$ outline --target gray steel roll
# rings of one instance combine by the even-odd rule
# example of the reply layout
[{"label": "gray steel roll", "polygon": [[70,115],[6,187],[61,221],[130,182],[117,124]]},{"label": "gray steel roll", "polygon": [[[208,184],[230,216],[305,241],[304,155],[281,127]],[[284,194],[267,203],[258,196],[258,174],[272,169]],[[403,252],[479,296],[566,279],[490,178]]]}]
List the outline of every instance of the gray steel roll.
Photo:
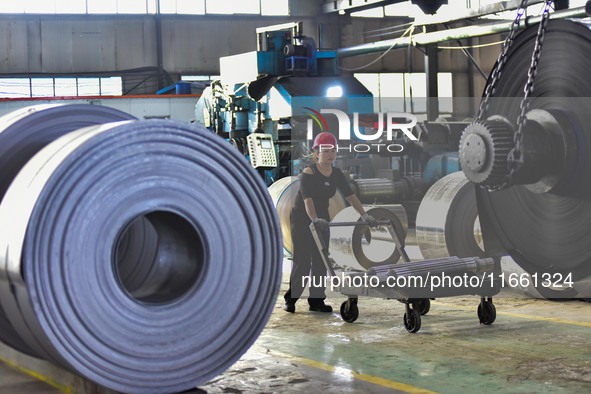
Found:
[{"label": "gray steel roll", "polygon": [[[396,244],[388,232],[383,226],[372,228],[365,226],[349,226],[345,227],[331,227],[330,242],[329,250],[331,258],[340,266],[356,270],[368,270],[377,265],[394,264],[399,260],[400,256],[396,249]],[[379,220],[392,220],[397,232],[406,236],[408,225],[405,209],[400,205],[388,205],[384,206],[364,206],[367,213]],[[343,210],[334,218],[332,222],[354,222],[360,220],[359,215],[352,206]],[[404,242],[404,238],[400,241]]]},{"label": "gray steel roll", "polygon": [[[17,110],[0,118],[0,200],[19,171],[30,158],[46,145],[57,138],[81,127],[125,120],[136,119],[127,113],[106,107],[91,105],[62,105],[46,104],[33,106]],[[31,356],[42,357],[43,355],[32,349],[30,344],[23,340],[6,318],[6,312],[0,304],[0,340],[12,347]]]},{"label": "gray steel roll", "polygon": [[412,195],[412,191],[407,182],[403,180],[395,181],[383,178],[370,178],[366,179],[355,179],[354,184],[356,193],[363,204],[375,204],[376,202],[385,203],[398,203]]},{"label": "gray steel roll", "polygon": [[425,259],[430,259],[449,256],[466,257],[485,257],[482,242],[482,238],[477,213],[474,185],[468,180],[462,172],[456,172],[439,179],[427,192],[420,204],[416,220],[416,237],[421,253]]},{"label": "gray steel roll", "polygon": [[[560,184],[554,187],[551,193],[539,193],[529,189],[530,186],[513,186],[506,190],[483,193],[481,215],[488,218],[494,235],[519,266],[531,274],[558,273],[563,276],[572,275],[572,279],[577,280],[591,276],[591,183],[586,181],[591,173],[591,118],[590,104],[591,86],[588,76],[591,72],[591,63],[588,55],[591,51],[591,25],[587,20],[577,21],[556,20],[552,18],[548,23],[543,46],[543,54],[538,65],[534,88],[530,96],[530,110],[537,109],[547,110],[564,117],[564,124],[572,125],[574,141],[567,155],[575,160],[562,172]],[[500,114],[513,121],[518,117],[520,111],[519,104],[529,75],[521,71],[529,67],[537,35],[537,26],[531,26],[517,36],[509,52],[486,116]],[[556,294],[547,294],[549,298],[558,297],[565,298],[573,296],[566,291]],[[564,58],[569,58],[568,72],[564,72]],[[549,290],[541,286],[539,290]]]},{"label": "gray steel roll", "polygon": [[[284,252],[286,256],[291,256],[293,244],[292,244],[290,220],[291,210],[295,202],[299,188],[300,178],[293,176],[283,178],[273,183],[268,189],[270,195],[278,213],[282,235]],[[333,219],[340,211],[346,207],[346,200],[338,190],[333,197],[329,201],[329,215]]]},{"label": "gray steel roll", "polygon": [[53,141],[30,159],[14,179],[0,204],[1,248],[7,252],[0,256],[0,299],[10,321],[21,337],[34,340],[26,343],[60,365],[109,389],[128,393],[172,393],[199,386],[225,370],[243,354],[259,335],[270,316],[279,289],[282,257],[279,222],[264,183],[238,152],[222,139],[203,128],[172,121],[123,122],[80,129]]}]

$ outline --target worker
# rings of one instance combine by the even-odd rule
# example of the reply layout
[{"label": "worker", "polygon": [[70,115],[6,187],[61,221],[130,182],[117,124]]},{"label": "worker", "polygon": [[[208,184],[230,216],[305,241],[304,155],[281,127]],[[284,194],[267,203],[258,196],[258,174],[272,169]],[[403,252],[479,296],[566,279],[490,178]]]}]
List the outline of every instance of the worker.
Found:
[{"label": "worker", "polygon": [[293,256],[289,290],[284,294],[285,302],[284,311],[295,313],[295,305],[302,293],[306,284],[309,284],[309,294],[308,302],[310,311],[325,312],[332,312],[332,307],[325,304],[325,280],[327,271],[310,229],[310,223],[314,222],[327,246],[330,238],[329,226],[329,201],[339,189],[346,199],[361,216],[362,220],[372,227],[377,224],[376,219],[366,213],[360,201],[351,188],[346,178],[340,169],[333,167],[336,157],[337,140],[334,135],[328,132],[322,132],[317,135],[313,142],[312,155],[315,163],[305,168],[302,172],[300,183],[300,188],[291,212],[291,232],[293,248],[292,252]]}]

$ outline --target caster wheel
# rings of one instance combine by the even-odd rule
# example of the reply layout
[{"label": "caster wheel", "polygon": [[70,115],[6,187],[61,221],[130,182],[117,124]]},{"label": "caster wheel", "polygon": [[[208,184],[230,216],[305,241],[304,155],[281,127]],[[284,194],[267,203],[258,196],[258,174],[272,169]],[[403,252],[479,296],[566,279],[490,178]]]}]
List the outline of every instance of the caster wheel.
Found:
[{"label": "caster wheel", "polygon": [[477,312],[480,323],[486,325],[491,325],[495,321],[496,317],[496,308],[491,301],[484,301],[483,303],[479,304]]},{"label": "caster wheel", "polygon": [[409,309],[409,312],[405,313],[403,318],[404,322],[404,326],[409,333],[414,333],[418,332],[421,326],[421,319],[420,314],[417,310],[413,309]]},{"label": "caster wheel", "polygon": [[352,323],[357,320],[359,314],[359,310],[356,301],[352,301],[348,300],[349,301],[344,301],[341,305],[340,309],[340,313],[342,318],[345,322]]},{"label": "caster wheel", "polygon": [[431,305],[430,301],[431,300],[427,298],[425,299],[421,299],[413,304],[413,309],[416,309],[419,313],[421,315],[426,315],[430,310]]}]

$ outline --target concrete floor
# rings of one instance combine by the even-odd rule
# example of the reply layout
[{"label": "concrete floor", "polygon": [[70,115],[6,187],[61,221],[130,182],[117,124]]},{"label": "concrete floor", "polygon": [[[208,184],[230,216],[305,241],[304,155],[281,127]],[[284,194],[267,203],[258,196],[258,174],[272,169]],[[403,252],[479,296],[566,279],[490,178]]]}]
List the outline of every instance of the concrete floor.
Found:
[{"label": "concrete floor", "polygon": [[[360,299],[360,318],[353,324],[343,322],[338,313],[324,314],[307,311],[303,302],[296,314],[288,314],[281,309],[282,303],[278,302],[269,323],[256,343],[239,362],[223,375],[201,388],[208,393],[326,392],[331,393],[427,393],[431,392],[450,393],[591,393],[591,304],[579,301],[557,302],[526,299],[496,299],[497,321],[491,326],[480,325],[476,313],[478,298],[447,298],[433,302],[431,312],[423,318],[423,326],[417,334],[408,334],[402,325],[403,305],[395,301],[372,299]],[[342,300],[328,300],[335,308]]]},{"label": "concrete floor", "polygon": [[[579,301],[556,302],[531,299],[495,298],[498,320],[491,326],[479,325],[476,310],[479,301],[477,297],[447,298],[435,300],[418,333],[410,335],[403,326],[404,305],[394,300],[359,298],[360,318],[354,323],[344,323],[337,311],[345,297],[337,294],[327,300],[336,311],[331,314],[308,312],[306,300],[298,302],[296,314],[283,312],[282,294],[286,288],[289,269],[285,269],[282,289],[269,322],[254,346],[230,369],[204,386],[195,389],[193,393],[318,393],[476,393],[591,393],[591,304]],[[63,392],[0,363],[0,393],[56,393]]]}]

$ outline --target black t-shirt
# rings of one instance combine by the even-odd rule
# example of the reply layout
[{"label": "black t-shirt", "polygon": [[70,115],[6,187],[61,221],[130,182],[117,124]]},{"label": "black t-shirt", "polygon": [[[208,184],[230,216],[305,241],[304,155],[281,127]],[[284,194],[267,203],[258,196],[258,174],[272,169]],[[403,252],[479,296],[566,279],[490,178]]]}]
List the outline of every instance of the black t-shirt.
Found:
[{"label": "black t-shirt", "polygon": [[316,163],[309,167],[312,169],[313,174],[302,173],[300,183],[300,188],[291,214],[293,220],[303,223],[308,223],[311,221],[305,210],[304,198],[312,198],[315,208],[318,217],[330,220],[329,213],[329,199],[334,196],[338,188],[346,198],[354,194],[345,176],[339,168],[333,167],[331,175],[328,177],[324,176],[318,169]]}]

